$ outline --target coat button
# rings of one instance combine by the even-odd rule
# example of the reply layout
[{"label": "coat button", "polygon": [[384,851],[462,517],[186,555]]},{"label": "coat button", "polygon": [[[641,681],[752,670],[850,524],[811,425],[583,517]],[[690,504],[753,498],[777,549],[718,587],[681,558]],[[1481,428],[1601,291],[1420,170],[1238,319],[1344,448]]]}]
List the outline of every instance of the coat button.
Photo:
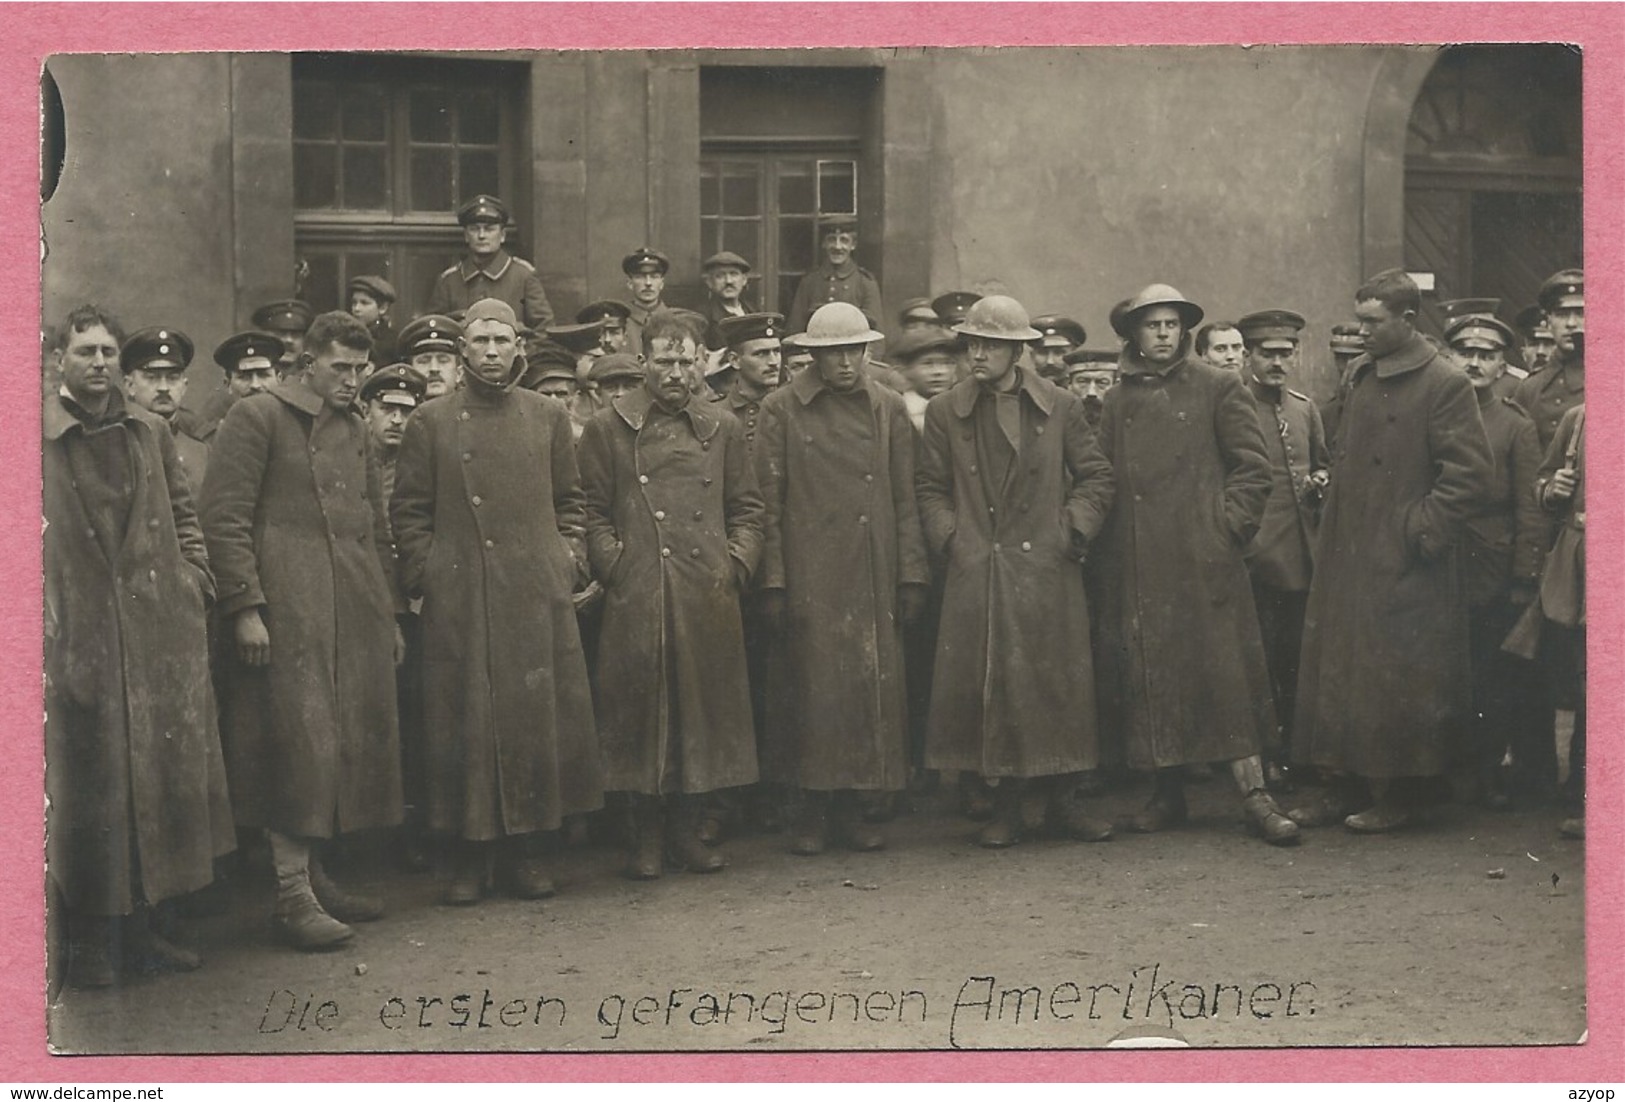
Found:
[{"label": "coat button", "polygon": [[1035,435],[1042,435],[1044,432],[1044,426],[1035,426]]},{"label": "coat button", "polygon": [[656,510],[654,513],[654,518],[658,521],[663,521],[666,516],[665,512],[662,510]]},{"label": "coat button", "polygon": [[485,548],[489,549],[494,548],[494,540],[488,539],[484,541]]},{"label": "coat button", "polygon": [[969,473],[976,474],[978,469],[976,465],[972,464],[969,468]]},{"label": "coat button", "polygon": [[874,481],[874,476],[871,474],[865,474],[864,479],[866,482],[871,483]]},{"label": "coat button", "polygon": [[701,549],[696,547],[691,549],[690,554],[690,558],[698,558],[701,554]]},{"label": "coat button", "polygon": [[670,557],[672,553],[670,547],[662,548],[661,553],[662,557],[666,558]]},{"label": "coat button", "polygon": [[159,525],[158,519],[154,518],[150,518],[147,523],[149,528],[156,529]]},{"label": "coat button", "polygon": [[470,414],[466,410],[459,413],[459,419],[465,421],[470,420]]},{"label": "coat button", "polygon": [[96,535],[94,528],[88,528],[84,531],[87,538],[94,539]]},{"label": "coat button", "polygon": [[151,569],[153,570],[149,570],[149,580],[156,582],[158,575],[156,569]]},{"label": "coat button", "polygon": [[995,541],[992,545],[992,551],[996,553],[1001,551],[1001,544]]},{"label": "coat button", "polygon": [[1023,541],[1021,545],[1022,552],[1030,552],[1032,548],[1032,544],[1028,541]]},{"label": "coat button", "polygon": [[707,486],[711,486],[713,483],[713,479],[710,477],[704,477],[702,480],[702,485]]},{"label": "coat button", "polygon": [[638,478],[639,483],[646,485],[649,481],[648,475],[640,474]]},{"label": "coat button", "polygon": [[474,506],[480,506],[483,500],[481,496],[476,494],[472,496],[471,501]]},{"label": "coat button", "polygon": [[866,515],[861,515],[857,518],[859,525],[868,525],[868,519]]},{"label": "coat button", "polygon": [[472,457],[472,453],[465,451],[462,455],[462,460],[466,462],[470,461]]},{"label": "coat button", "polygon": [[703,512],[699,510],[696,510],[693,515],[694,520],[698,521],[703,519]]}]

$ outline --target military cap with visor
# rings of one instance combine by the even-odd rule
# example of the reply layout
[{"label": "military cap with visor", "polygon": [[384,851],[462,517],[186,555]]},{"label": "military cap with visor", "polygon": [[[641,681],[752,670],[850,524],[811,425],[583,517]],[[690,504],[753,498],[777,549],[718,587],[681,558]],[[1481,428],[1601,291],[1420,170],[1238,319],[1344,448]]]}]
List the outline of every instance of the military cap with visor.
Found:
[{"label": "military cap with visor", "polygon": [[603,320],[567,325],[553,325],[546,327],[545,334],[548,339],[555,342],[576,355],[581,355],[599,346],[603,328]]},{"label": "military cap with visor", "polygon": [[630,276],[645,270],[652,270],[664,275],[670,271],[670,261],[664,252],[645,246],[628,254],[623,258],[621,266],[624,274]]},{"label": "military cap with visor", "polygon": [[610,318],[615,318],[624,322],[632,317],[630,307],[625,303],[618,300],[606,299],[596,301],[581,308],[575,315],[575,321],[582,324],[601,322]]},{"label": "military cap with visor", "polygon": [[186,334],[173,328],[150,327],[138,331],[127,338],[120,352],[120,365],[123,372],[159,367],[186,368],[194,356],[194,344]]},{"label": "military cap with visor", "polygon": [[1550,276],[1542,285],[1537,296],[1537,300],[1542,308],[1548,311],[1555,309],[1563,297],[1584,296],[1584,279],[1582,269],[1565,269]]},{"label": "military cap with visor", "polygon": [[929,303],[943,324],[953,325],[963,321],[967,312],[982,296],[973,292],[963,291],[951,291],[938,296]]},{"label": "military cap with visor", "polygon": [[462,332],[462,326],[450,317],[431,314],[418,318],[403,328],[398,337],[398,347],[403,355],[410,357],[426,351],[456,351]]},{"label": "military cap with visor", "polygon": [[486,194],[479,194],[464,202],[457,210],[457,219],[461,225],[466,226],[476,223],[488,223],[506,226],[510,223],[510,214],[506,204],[496,197]]},{"label": "military cap with visor", "polygon": [[424,375],[405,363],[396,363],[378,369],[362,383],[358,393],[359,400],[364,403],[376,400],[384,404],[414,408],[426,398],[427,380]]},{"label": "military cap with visor", "polygon": [[1514,320],[1514,327],[1528,339],[1554,339],[1544,311],[1539,305],[1531,305],[1518,312]]},{"label": "military cap with visor", "polygon": [[1120,353],[1114,350],[1104,349],[1077,348],[1063,356],[1063,361],[1066,365],[1074,367],[1114,367],[1118,364]]},{"label": "military cap with visor", "polygon": [[1036,343],[1043,347],[1077,347],[1086,342],[1087,334],[1084,325],[1070,318],[1060,315],[1043,315],[1031,319],[1031,325],[1040,332],[1041,336]]},{"label": "military cap with visor", "polygon": [[265,363],[257,366],[267,367],[274,366],[286,353],[287,347],[281,339],[269,333],[255,330],[249,330],[232,335],[218,345],[213,354],[213,360],[229,374],[239,369],[246,361],[263,359]]},{"label": "military cap with visor", "polygon": [[1492,315],[1470,314],[1456,319],[1447,326],[1444,333],[1445,341],[1455,348],[1483,345],[1504,348],[1510,347],[1515,342],[1515,334],[1511,328]]},{"label": "military cap with visor", "polygon": [[1303,316],[1292,311],[1281,309],[1271,309],[1249,313],[1237,321],[1237,328],[1248,345],[1270,340],[1284,340],[1296,343],[1301,339],[1301,332],[1307,323]]},{"label": "military cap with visor", "polygon": [[784,318],[781,314],[770,312],[757,312],[725,317],[717,320],[716,327],[722,340],[727,347],[734,348],[752,341],[768,339],[781,339],[784,335]]},{"label": "military cap with visor", "polygon": [[292,332],[303,333],[308,330],[316,314],[310,304],[298,299],[287,299],[265,304],[256,309],[252,316],[252,324],[260,329],[276,332]]}]

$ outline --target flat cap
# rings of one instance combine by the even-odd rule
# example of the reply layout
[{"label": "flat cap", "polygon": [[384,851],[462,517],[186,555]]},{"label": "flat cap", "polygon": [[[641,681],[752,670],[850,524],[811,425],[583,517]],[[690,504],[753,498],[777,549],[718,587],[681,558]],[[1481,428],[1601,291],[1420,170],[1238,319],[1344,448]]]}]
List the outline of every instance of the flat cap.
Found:
[{"label": "flat cap", "polygon": [[577,356],[598,347],[603,329],[602,319],[590,322],[567,325],[552,325],[545,328],[546,337]]},{"label": "flat cap", "polygon": [[1445,329],[1444,338],[1452,347],[1465,347],[1471,342],[1480,342],[1503,348],[1510,347],[1516,338],[1512,329],[1493,315],[1468,314],[1452,321]]},{"label": "flat cap", "polygon": [[503,300],[488,297],[477,301],[464,310],[462,325],[465,331],[478,321],[494,321],[507,326],[517,334],[520,328],[520,323],[513,307]]},{"label": "flat cap", "polygon": [[349,280],[347,286],[347,295],[359,290],[381,303],[393,303],[397,298],[397,293],[392,284],[379,275],[358,275]]},{"label": "flat cap", "polygon": [[589,369],[588,376],[590,380],[596,383],[618,378],[644,379],[645,369],[638,357],[628,353],[612,353],[597,358]]},{"label": "flat cap", "polygon": [[583,324],[602,321],[612,317],[625,321],[631,318],[630,306],[618,300],[606,299],[590,303],[579,310],[575,316],[575,322]]},{"label": "flat cap", "polygon": [[702,272],[708,272],[715,268],[722,267],[734,267],[747,274],[753,267],[740,255],[732,251],[722,250],[705,259],[701,266]]},{"label": "flat cap", "polygon": [[462,332],[461,326],[448,316],[431,314],[416,319],[403,328],[398,337],[398,347],[402,355],[409,357],[428,351],[456,351]]},{"label": "flat cap", "polygon": [[282,358],[286,351],[286,345],[281,339],[269,333],[255,330],[250,330],[235,334],[224,340],[214,351],[212,359],[228,373],[238,369],[245,361],[262,359],[267,362],[262,366],[272,366]]},{"label": "flat cap", "polygon": [[646,245],[626,255],[623,259],[621,266],[624,273],[629,276],[644,270],[654,270],[663,275],[670,271],[670,259],[662,252]]},{"label": "flat cap", "polygon": [[1046,347],[1074,347],[1082,345],[1087,339],[1086,329],[1075,320],[1061,315],[1041,315],[1032,319],[1030,324],[1042,334],[1036,343]]},{"label": "flat cap", "polygon": [[750,341],[769,339],[782,339],[784,332],[784,317],[778,313],[758,312],[735,316],[729,316],[719,319],[716,325],[719,335],[726,346],[734,347]]},{"label": "flat cap", "polygon": [[1063,356],[1063,362],[1069,366],[1086,367],[1117,367],[1121,353],[1115,350],[1101,349],[1077,348]]},{"label": "flat cap", "polygon": [[187,335],[174,328],[154,328],[141,329],[127,338],[120,352],[120,367],[125,372],[151,367],[164,366],[175,368],[186,368],[194,356],[194,344]]},{"label": "flat cap", "polygon": [[1246,343],[1268,340],[1290,340],[1296,342],[1300,340],[1302,330],[1307,323],[1303,316],[1292,311],[1281,309],[1269,309],[1244,315],[1237,323],[1237,327]]},{"label": "flat cap", "polygon": [[477,222],[492,223],[503,225],[509,224],[510,213],[506,205],[498,198],[485,194],[479,194],[466,201],[457,208],[457,219],[460,224],[466,226]]},{"label": "flat cap", "polygon": [[931,306],[943,323],[950,326],[962,322],[970,307],[983,296],[969,291],[953,291],[940,295],[931,301]]},{"label": "flat cap", "polygon": [[1565,269],[1550,276],[1542,285],[1537,296],[1537,301],[1544,310],[1552,310],[1562,297],[1584,295],[1584,284],[1583,271],[1579,269]]},{"label": "flat cap", "polygon": [[405,363],[395,363],[378,369],[362,383],[357,396],[364,403],[375,399],[383,403],[415,408],[426,396],[427,380],[424,375]]},{"label": "flat cap", "polygon": [[1519,311],[1514,320],[1514,327],[1528,339],[1539,337],[1551,340],[1552,334],[1543,309],[1537,305],[1530,305]]},{"label": "flat cap", "polygon": [[909,364],[929,353],[936,351],[957,354],[960,349],[960,337],[944,329],[922,329],[909,332],[888,343],[887,350],[888,358],[900,364]]},{"label": "flat cap", "polygon": [[313,308],[306,302],[296,299],[280,300],[260,306],[252,315],[252,324],[260,329],[276,332],[304,332],[309,329],[315,315]]}]

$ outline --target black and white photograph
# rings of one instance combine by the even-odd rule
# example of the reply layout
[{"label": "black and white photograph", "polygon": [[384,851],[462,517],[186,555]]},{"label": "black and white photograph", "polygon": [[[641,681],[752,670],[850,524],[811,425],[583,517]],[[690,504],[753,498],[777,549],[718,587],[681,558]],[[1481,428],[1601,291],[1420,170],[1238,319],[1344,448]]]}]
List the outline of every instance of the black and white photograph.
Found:
[{"label": "black and white photograph", "polygon": [[1585,1045],[1587,1037],[1583,48],[1563,40],[1437,44],[55,53],[40,71],[46,1008],[49,1051],[62,1054],[703,1053]]}]

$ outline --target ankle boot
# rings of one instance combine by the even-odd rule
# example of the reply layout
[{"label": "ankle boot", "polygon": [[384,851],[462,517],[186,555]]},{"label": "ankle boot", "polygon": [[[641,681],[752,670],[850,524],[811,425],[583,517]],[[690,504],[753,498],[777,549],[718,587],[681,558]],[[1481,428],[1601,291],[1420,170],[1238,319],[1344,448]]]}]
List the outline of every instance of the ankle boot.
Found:
[{"label": "ankle boot", "polygon": [[366,893],[346,890],[338,886],[326,873],[317,851],[313,847],[310,858],[309,876],[311,887],[319,903],[328,914],[345,923],[357,923],[375,921],[383,916],[384,908],[381,898]]},{"label": "ankle boot", "polygon": [[883,849],[886,843],[885,836],[877,821],[870,817],[869,809],[875,805],[877,797],[885,797],[886,793],[867,793],[848,791],[835,794],[837,828],[841,841],[849,848],[857,852],[870,852]]},{"label": "ankle boot", "polygon": [[538,833],[510,836],[506,841],[507,887],[515,899],[536,900],[552,897],[556,890],[555,885],[548,872],[547,863],[542,851],[543,837]]},{"label": "ankle boot", "polygon": [[442,902],[448,905],[465,906],[478,903],[484,896],[488,858],[487,843],[456,839],[451,846],[451,876],[442,894]]},{"label": "ankle boot", "polygon": [[1271,795],[1263,789],[1254,789],[1245,798],[1243,805],[1245,816],[1268,844],[1281,846],[1298,844],[1300,838],[1298,825],[1283,813]]},{"label": "ankle boot", "polygon": [[659,878],[663,871],[663,852],[662,827],[659,798],[641,794],[632,794],[630,812],[633,842],[623,873],[628,879],[647,880]]},{"label": "ankle boot", "polygon": [[174,944],[162,937],[152,926],[153,916],[150,909],[142,907],[124,921],[124,957],[126,965],[139,974],[152,975],[164,972],[187,972],[197,970],[202,963],[198,954]]},{"label": "ankle boot", "polygon": [[815,856],[824,852],[827,842],[827,813],[828,793],[803,790],[796,793],[793,816],[788,845],[789,853],[800,856]]},{"label": "ankle boot", "polygon": [[352,938],[354,930],[325,912],[316,898],[309,881],[308,870],[301,870],[299,874],[285,878],[279,876],[278,892],[273,914],[273,928],[279,939],[290,946],[305,951],[317,951],[338,947]]},{"label": "ankle boot", "polygon": [[700,838],[699,825],[701,812],[697,797],[683,795],[669,797],[669,815],[667,825],[668,847],[673,863],[693,873],[707,873],[719,871],[725,867],[725,861],[720,853],[706,846]]},{"label": "ankle boot", "polygon": [[1130,830],[1139,833],[1154,833],[1185,822],[1189,816],[1183,790],[1183,774],[1181,769],[1175,768],[1157,770],[1153,795],[1145,807],[1130,818],[1127,825]]},{"label": "ankle boot", "polygon": [[1016,845],[1021,841],[1023,830],[1023,811],[1024,785],[1022,779],[1006,777],[1001,779],[993,789],[993,817],[979,833],[978,844],[988,848],[1004,848]]}]

